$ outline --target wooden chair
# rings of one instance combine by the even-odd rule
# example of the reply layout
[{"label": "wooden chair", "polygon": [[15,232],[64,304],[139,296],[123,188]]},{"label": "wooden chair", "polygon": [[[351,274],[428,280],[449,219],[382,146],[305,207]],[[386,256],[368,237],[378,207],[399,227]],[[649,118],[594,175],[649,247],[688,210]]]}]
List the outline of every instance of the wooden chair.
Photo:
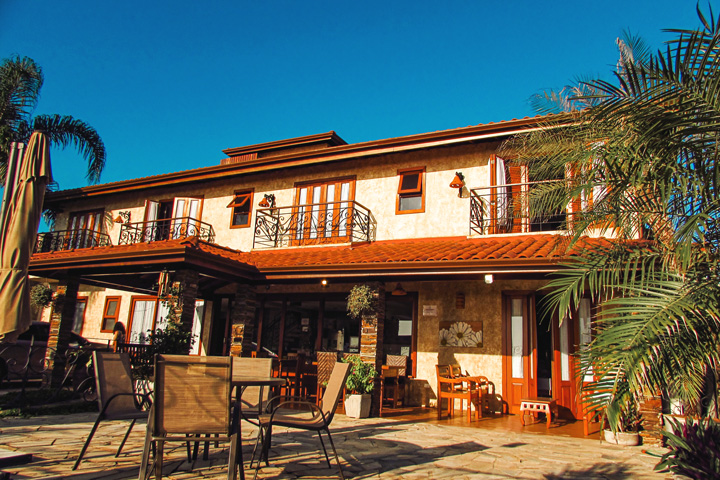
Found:
[{"label": "wooden chair", "polygon": [[322,393],[328,383],[335,364],[337,361],[337,352],[325,352],[319,351],[317,354],[317,375],[316,398],[316,403],[319,405]]},{"label": "wooden chair", "polygon": [[448,365],[436,365],[437,383],[437,396],[438,416],[441,416],[442,408],[442,400],[447,399],[448,406],[447,411],[448,415],[452,416],[454,412],[454,399],[461,400],[461,411],[462,409],[462,401],[467,401],[467,413],[468,421],[471,421],[471,410],[472,404],[476,404],[476,417],[479,419],[481,415],[481,409],[478,402],[478,391],[475,385],[474,377],[468,377],[454,378],[452,375],[452,368]]},{"label": "wooden chair", "polygon": [[[279,426],[317,432],[329,468],[331,468],[330,461],[320,432],[324,431],[327,435],[338,465],[340,478],[344,480],[342,469],[329,429],[349,372],[350,364],[338,362],[334,365],[332,373],[319,406],[314,403],[295,399],[288,399],[280,397],[270,400],[271,413],[259,416],[262,437],[258,435],[258,442],[263,438],[263,446],[256,466],[255,477],[256,479],[263,459],[268,466],[268,454],[272,439],[272,426]],[[298,408],[308,409],[302,414],[298,414]],[[288,411],[288,407],[294,409]]]},{"label": "wooden chair", "polygon": [[150,446],[157,445],[154,466],[156,480],[162,477],[164,442],[198,442],[207,441],[207,436],[216,435],[212,441],[221,442],[231,442],[228,465],[228,480],[237,479],[238,464],[240,468],[240,477],[244,479],[241,444],[238,432],[238,421],[239,408],[233,408],[234,404],[231,398],[232,362],[230,357],[214,357],[171,355],[157,355],[155,361],[155,398],[149,419],[139,476],[139,480],[145,480],[150,472]]},{"label": "wooden chair", "polygon": [[99,412],[96,420],[90,432],[72,469],[77,469],[101,421],[108,420],[131,420],[129,427],[117,451],[115,456],[118,457],[133,427],[138,419],[147,419],[149,406],[151,402],[149,394],[142,395],[135,393],[131,370],[130,359],[128,353],[115,353],[107,351],[93,351],[93,363]]},{"label": "wooden chair", "polygon": [[400,383],[400,367],[386,365],[381,368],[380,396],[381,402],[379,408],[379,414],[382,415],[386,403],[388,403],[390,408],[398,408],[403,401],[403,395],[404,389]]},{"label": "wooden chair", "polygon": [[395,366],[400,367],[399,373],[400,377],[407,377],[408,360],[408,356],[404,355],[386,355],[386,365]]}]

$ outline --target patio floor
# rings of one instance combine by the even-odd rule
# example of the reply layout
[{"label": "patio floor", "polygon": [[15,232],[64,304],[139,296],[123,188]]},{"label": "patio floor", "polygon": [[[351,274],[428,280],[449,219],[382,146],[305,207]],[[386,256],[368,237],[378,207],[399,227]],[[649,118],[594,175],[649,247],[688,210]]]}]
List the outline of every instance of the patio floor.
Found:
[{"label": "patio floor", "polygon": [[[492,417],[468,423],[460,417],[438,419],[435,409],[410,409],[390,412],[385,417],[356,420],[337,413],[331,429],[347,478],[364,479],[482,479],[670,479],[671,475],[652,472],[657,459],[644,453],[645,447],[623,447],[600,442],[599,433],[584,439],[580,422],[546,428],[543,422],[523,428],[517,416]],[[110,422],[102,424],[79,469],[74,472],[70,469],[95,419],[95,413],[25,418],[0,419],[0,447],[33,454],[33,461],[27,464],[2,468],[13,479],[62,479],[84,480],[97,479],[116,480],[137,478],[144,433],[144,428],[136,426],[119,458],[114,458],[114,451],[127,427],[127,422]],[[259,478],[337,478],[337,468],[327,469],[318,440],[308,433],[275,428],[269,466],[262,469]],[[191,479],[226,479],[227,448],[211,448],[209,461],[198,460],[193,467],[184,459],[185,450],[183,445],[170,444],[166,449],[165,478],[180,480]],[[246,467],[257,430],[243,422],[242,431]]]}]

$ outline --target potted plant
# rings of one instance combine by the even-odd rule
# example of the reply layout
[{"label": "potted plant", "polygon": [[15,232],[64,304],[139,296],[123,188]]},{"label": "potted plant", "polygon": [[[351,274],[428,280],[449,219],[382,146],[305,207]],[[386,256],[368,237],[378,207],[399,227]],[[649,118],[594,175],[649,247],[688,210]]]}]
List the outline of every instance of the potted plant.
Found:
[{"label": "potted plant", "polygon": [[48,306],[52,303],[53,299],[53,291],[48,285],[42,284],[37,284],[31,288],[30,297],[31,304],[39,308],[44,308]]},{"label": "potted plant", "polygon": [[353,286],[347,298],[347,312],[351,317],[356,319],[360,318],[364,315],[371,314],[375,308],[377,299],[373,290],[368,284],[359,284],[354,286]]},{"label": "potted plant", "polygon": [[346,381],[346,388],[350,392],[345,399],[345,411],[347,416],[354,418],[365,418],[369,416],[371,404],[371,393],[374,388],[375,377],[378,375],[374,365],[362,361],[359,356],[351,356],[346,361],[351,364],[350,372]]},{"label": "potted plant", "polygon": [[639,431],[642,419],[638,409],[636,401],[630,398],[620,409],[616,425],[611,424],[609,429],[604,429],[604,438],[606,442],[626,446],[634,446],[639,445],[640,441]]}]

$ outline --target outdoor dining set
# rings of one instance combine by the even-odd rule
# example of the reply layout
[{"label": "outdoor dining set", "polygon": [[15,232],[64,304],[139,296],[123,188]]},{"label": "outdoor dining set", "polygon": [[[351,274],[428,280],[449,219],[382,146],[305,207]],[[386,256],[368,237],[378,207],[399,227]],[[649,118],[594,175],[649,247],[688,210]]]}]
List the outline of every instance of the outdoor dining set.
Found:
[{"label": "outdoor dining set", "polygon": [[329,429],[342,394],[350,367],[349,363],[335,362],[326,381],[322,382],[314,402],[295,396],[292,387],[293,377],[273,376],[273,358],[155,355],[152,390],[141,392],[133,378],[130,355],[96,350],[93,354],[99,414],[72,469],[78,468],[101,422],[108,420],[130,420],[130,425],[116,453],[118,457],[133,427],[138,421],[148,423],[138,478],[144,480],[154,473],[156,478],[162,478],[164,446],[167,442],[185,443],[189,463],[197,458],[200,446],[204,446],[203,456],[207,458],[209,448],[229,442],[228,479],[245,478],[241,439],[241,423],[246,420],[259,428],[249,468],[254,466],[256,478],[263,462],[268,467],[273,427],[277,426],[317,432],[329,469],[330,461],[323,437],[327,437],[336,460],[340,478],[345,479]]}]

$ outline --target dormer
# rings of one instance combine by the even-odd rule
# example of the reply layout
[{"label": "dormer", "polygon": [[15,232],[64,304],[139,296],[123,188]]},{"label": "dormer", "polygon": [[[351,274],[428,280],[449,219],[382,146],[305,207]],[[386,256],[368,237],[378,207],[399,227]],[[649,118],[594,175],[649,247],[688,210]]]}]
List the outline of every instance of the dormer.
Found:
[{"label": "dormer", "polygon": [[236,163],[240,163],[245,161],[303,152],[316,151],[342,145],[347,145],[347,143],[333,131],[312,135],[247,146],[227,149],[222,151],[229,157],[221,161],[221,165]]}]

